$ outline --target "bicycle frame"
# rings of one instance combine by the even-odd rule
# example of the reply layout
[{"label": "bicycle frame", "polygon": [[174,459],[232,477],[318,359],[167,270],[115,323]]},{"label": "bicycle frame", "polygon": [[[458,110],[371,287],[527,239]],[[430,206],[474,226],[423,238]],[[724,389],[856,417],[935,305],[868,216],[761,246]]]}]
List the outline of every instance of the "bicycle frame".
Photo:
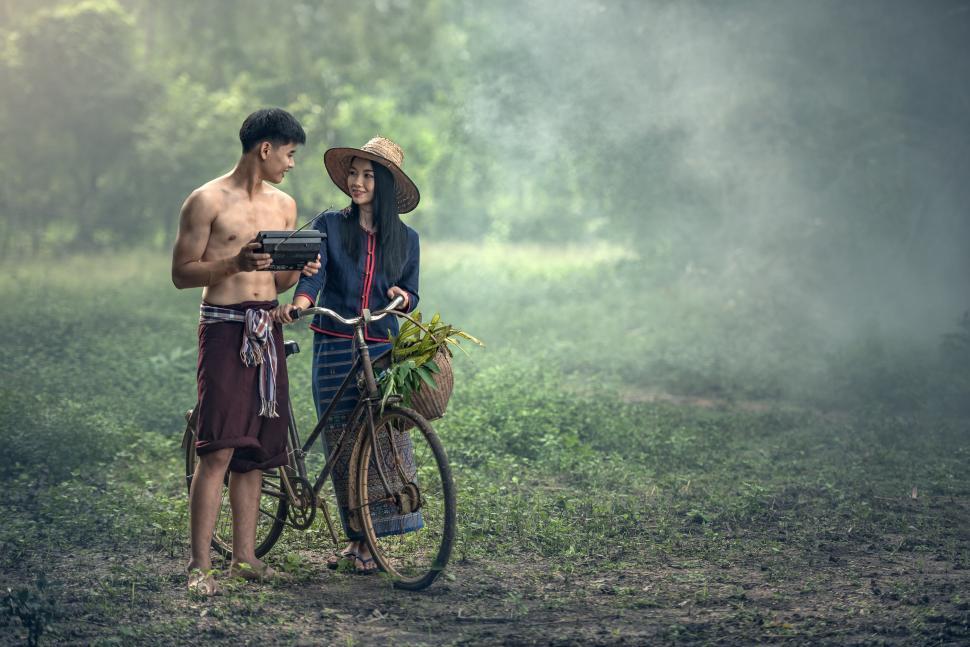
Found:
[{"label": "bicycle frame", "polygon": [[[321,496],[324,484],[332,477],[339,458],[350,457],[345,517],[350,537],[360,532],[376,564],[390,575],[396,588],[420,590],[430,585],[446,565],[452,549],[457,521],[454,485],[446,454],[431,425],[417,412],[399,405],[400,396],[382,397],[375,373],[375,363],[383,368],[383,360],[374,358],[363,334],[368,323],[389,315],[411,319],[406,313],[394,311],[404,300],[398,296],[383,310],[372,313],[365,308],[359,318],[346,319],[329,309],[316,307],[300,312],[289,307],[281,317],[288,322],[309,314],[326,315],[349,325],[353,331],[352,357],[348,371],[305,442],[301,441],[291,399],[285,399],[290,420],[287,426],[287,457],[284,465],[263,475],[255,546],[257,557],[269,551],[287,526],[301,530],[311,529],[318,507],[322,510],[334,545],[339,542],[329,510],[330,497]],[[199,461],[195,448],[198,407],[188,411],[184,442],[187,483],[191,486]],[[325,429],[335,439],[314,483],[309,480],[306,457]],[[232,556],[231,527],[223,524],[213,534],[211,546],[227,558]],[[347,419],[336,414],[338,404],[355,382],[361,394]],[[385,519],[421,512],[414,525],[386,532]],[[284,361],[299,350],[293,342],[285,345]],[[427,528],[431,530],[399,540],[396,535]],[[224,478],[223,497],[228,483]]]},{"label": "bicycle frame", "polygon": [[[362,370],[366,389],[348,418],[348,422],[338,437],[323,468],[311,487],[315,504],[320,492],[330,475],[349,432],[353,429],[362,428],[376,446],[374,423],[374,408],[380,400],[380,394],[374,374],[370,351],[363,334],[364,326],[371,320],[369,312],[353,322],[355,343],[358,353],[347,375],[306,441],[301,445],[291,403],[288,403],[291,422],[290,430],[297,475],[301,477],[308,476],[304,459],[331,419],[336,406],[352,382],[358,379],[358,371]],[[300,505],[300,499],[296,496],[286,470],[281,468],[279,473],[292,505]],[[379,459],[373,461],[385,491],[390,491],[389,481]],[[329,515],[324,508],[329,525]],[[393,448],[394,442],[392,436],[390,440]],[[366,413],[366,424],[362,424]]]}]

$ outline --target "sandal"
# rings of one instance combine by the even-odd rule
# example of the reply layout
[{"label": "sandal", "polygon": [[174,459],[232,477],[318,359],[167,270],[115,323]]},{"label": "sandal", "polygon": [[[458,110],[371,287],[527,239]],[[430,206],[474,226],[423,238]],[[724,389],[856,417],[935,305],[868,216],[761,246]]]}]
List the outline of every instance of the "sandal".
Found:
[{"label": "sandal", "polygon": [[356,552],[352,551],[343,551],[332,554],[327,560],[326,565],[329,570],[337,570],[342,561],[347,560],[353,563],[357,560],[358,556]]},{"label": "sandal", "polygon": [[199,568],[194,568],[189,571],[188,578],[188,589],[190,593],[204,597],[210,597],[222,594],[221,590],[217,584],[214,577],[211,572],[206,572]]},{"label": "sandal", "polygon": [[281,578],[281,574],[268,565],[264,564],[262,568],[258,570],[251,567],[251,565],[244,563],[230,565],[229,576],[235,578],[241,578],[246,580],[262,582],[268,580]]},{"label": "sandal", "polygon": [[[372,557],[366,558],[362,558],[358,555],[355,560],[355,573],[362,575],[370,575],[378,572],[380,569]],[[357,567],[357,562],[361,563],[363,567]],[[373,566],[368,566],[369,563]]]}]

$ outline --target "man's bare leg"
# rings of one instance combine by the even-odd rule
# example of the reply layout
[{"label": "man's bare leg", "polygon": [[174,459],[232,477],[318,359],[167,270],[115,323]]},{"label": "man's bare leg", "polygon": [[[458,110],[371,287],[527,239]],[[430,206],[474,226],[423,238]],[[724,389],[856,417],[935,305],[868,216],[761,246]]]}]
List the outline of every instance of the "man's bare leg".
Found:
[{"label": "man's bare leg", "polygon": [[[255,538],[258,515],[258,507],[262,483],[262,471],[257,469],[245,473],[231,472],[229,489],[233,520],[233,554],[231,573],[252,579],[259,579],[272,576],[276,572],[255,557]],[[245,563],[249,568],[239,567]]]},{"label": "man's bare leg", "polygon": [[[207,595],[213,595],[217,591],[214,580],[208,573],[211,568],[210,546],[215,523],[220,510],[223,480],[233,452],[231,447],[199,456],[199,462],[190,487],[190,527],[191,559],[188,567],[190,572],[190,588]],[[195,573],[196,568],[205,575],[201,578]]]}]

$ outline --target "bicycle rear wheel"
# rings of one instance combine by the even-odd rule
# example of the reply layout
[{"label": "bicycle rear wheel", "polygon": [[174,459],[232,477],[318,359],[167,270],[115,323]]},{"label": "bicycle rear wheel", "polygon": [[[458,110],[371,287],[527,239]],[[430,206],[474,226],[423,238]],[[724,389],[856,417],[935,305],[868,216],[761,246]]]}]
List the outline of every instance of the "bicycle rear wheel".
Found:
[{"label": "bicycle rear wheel", "polygon": [[[257,557],[262,557],[272,548],[282,533],[287,516],[288,508],[287,498],[280,475],[279,469],[268,472],[264,472],[256,532],[255,553]],[[232,558],[232,517],[229,496],[229,472],[227,471],[223,483],[220,509],[214,529],[211,545],[216,552],[227,559]],[[199,460],[195,450],[196,431],[194,422],[195,418],[190,412],[185,435],[185,469],[187,487],[189,492]]]},{"label": "bicycle rear wheel", "polygon": [[[372,436],[362,433],[358,442],[355,474],[357,519],[376,563],[393,578],[396,588],[419,590],[428,587],[447,565],[452,549],[456,525],[456,498],[450,467],[442,445],[428,422],[413,410],[389,405],[375,427],[378,451],[374,451]],[[375,464],[379,459],[390,488],[386,491]]]}]

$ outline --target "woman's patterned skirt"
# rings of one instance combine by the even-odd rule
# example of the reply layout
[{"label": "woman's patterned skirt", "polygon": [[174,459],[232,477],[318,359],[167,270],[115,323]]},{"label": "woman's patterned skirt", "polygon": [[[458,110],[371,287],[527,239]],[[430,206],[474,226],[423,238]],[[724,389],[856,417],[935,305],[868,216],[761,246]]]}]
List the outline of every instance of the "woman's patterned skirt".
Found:
[{"label": "woman's patterned skirt", "polygon": [[[314,394],[318,418],[325,412],[351,368],[355,357],[354,340],[335,337],[317,332],[314,335],[312,371]],[[350,540],[363,540],[362,533],[353,531],[348,524],[348,482],[351,456],[356,439],[356,435],[348,434],[331,474],[343,527]],[[370,505],[371,517],[377,536],[400,534],[423,528],[421,511],[401,516],[393,505],[381,502]],[[356,379],[352,381],[337,404],[322,435],[328,459],[360,397]],[[376,470],[372,465],[368,477],[368,498],[372,500],[385,497],[385,493]],[[406,431],[402,436],[405,441],[400,448],[407,473],[414,474],[413,447]],[[391,344],[368,344],[372,359],[389,349]],[[384,469],[393,489],[400,479],[392,470]],[[382,458],[382,465],[390,465],[389,447],[378,447],[386,453]]]}]

